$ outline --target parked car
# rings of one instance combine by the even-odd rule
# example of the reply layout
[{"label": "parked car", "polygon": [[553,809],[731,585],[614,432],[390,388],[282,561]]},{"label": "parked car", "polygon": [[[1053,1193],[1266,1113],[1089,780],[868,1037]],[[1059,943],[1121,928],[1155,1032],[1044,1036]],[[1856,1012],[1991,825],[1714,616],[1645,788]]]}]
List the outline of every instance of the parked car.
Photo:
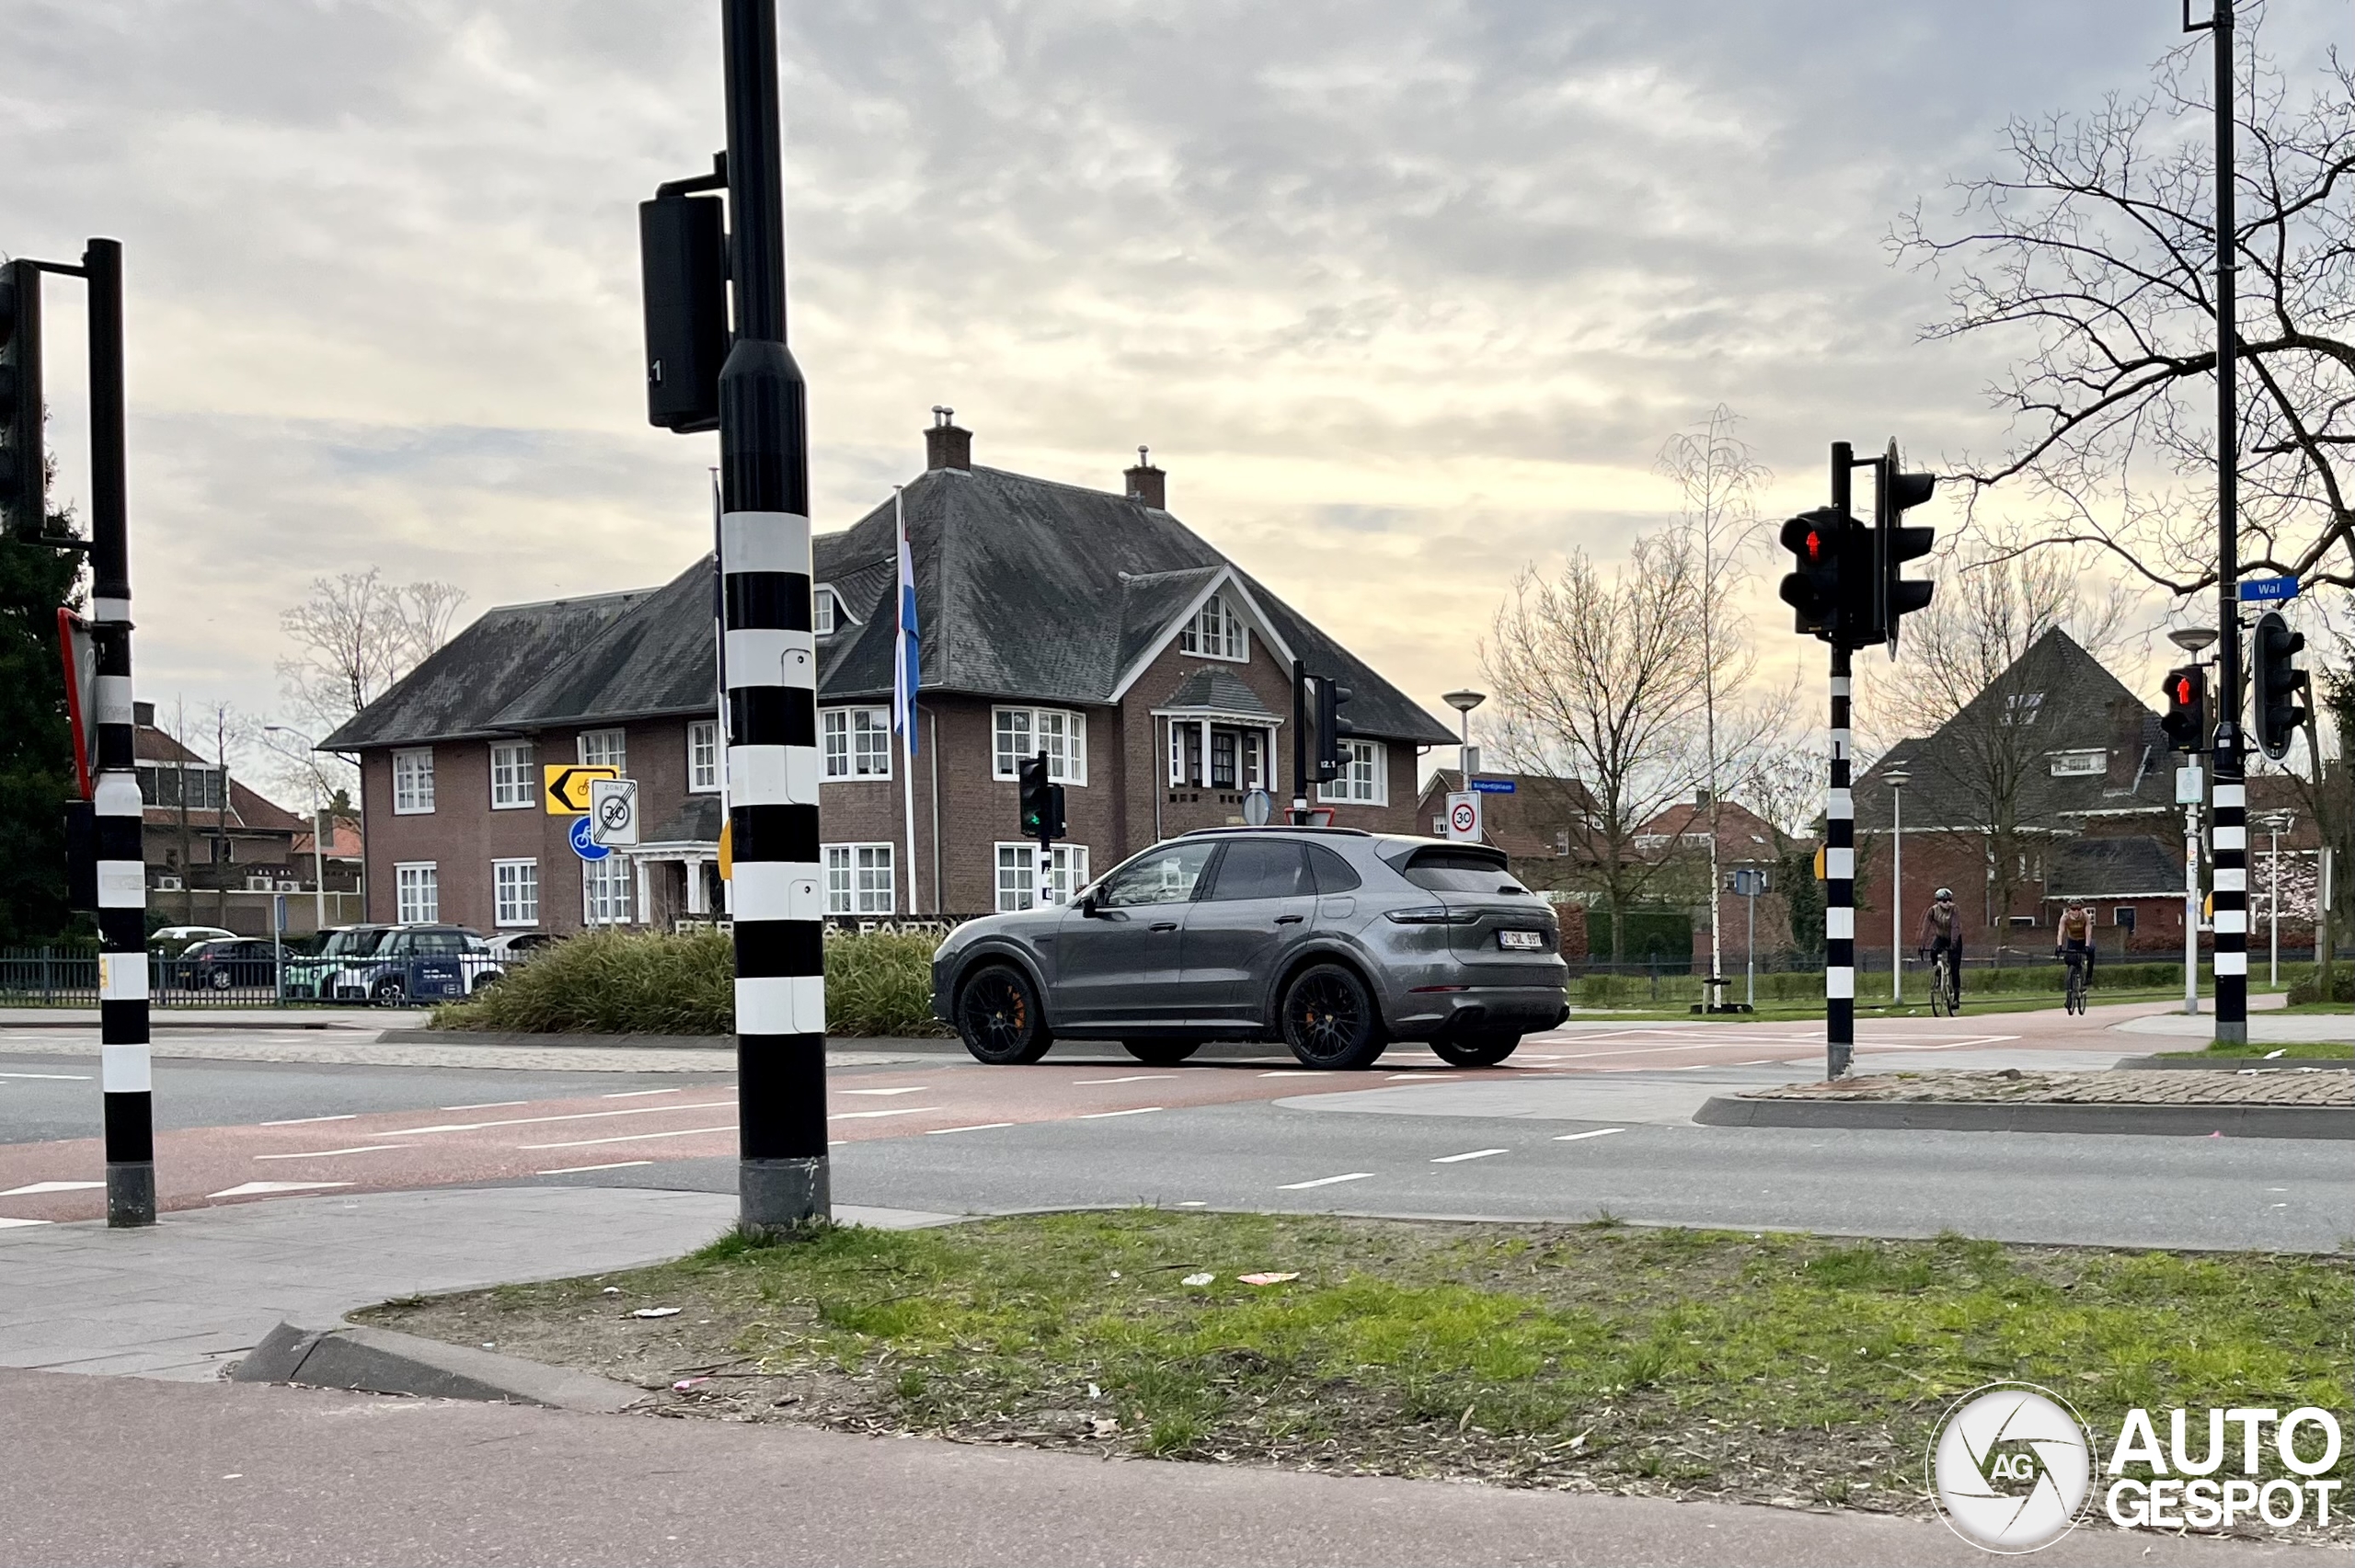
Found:
[{"label": "parked car", "polygon": [[363,924],[328,930],[317,952],[286,956],[284,994],[291,997],[327,1000],[337,996],[336,977],[355,961],[368,957],[396,926]]},{"label": "parked car", "polygon": [[504,970],[477,932],[454,925],[415,924],[391,928],[367,956],[340,964],[332,978],[332,991],[337,1000],[363,1001],[381,1005],[401,1005],[409,1001],[447,1000],[462,997],[503,976]]},{"label": "parked car", "polygon": [[516,961],[530,954],[552,945],[562,939],[556,933],[537,931],[502,933],[488,939],[486,948],[493,957],[503,962]]},{"label": "parked car", "polygon": [[1523,1034],[1557,1026],[1568,1013],[1554,911],[1508,873],[1505,854],[1489,847],[1344,829],[1210,829],[1160,843],[1114,868],[1069,904],[987,917],[959,926],[936,950],[933,973],[935,1014],[954,1025],[974,1058],[994,1064],[1038,1061],[1057,1038],[1118,1039],[1138,1059],[1159,1066],[1182,1061],[1208,1039],[1281,1039],[1303,1064],[1320,1069],[1369,1068],[1392,1040],[1423,1040],[1450,1063],[1490,1067],[1511,1056]]},{"label": "parked car", "polygon": [[236,933],[222,927],[202,925],[182,925],[160,927],[148,939],[150,944],[186,944],[235,937]]},{"label": "parked car", "polygon": [[184,988],[225,990],[236,989],[265,989],[275,991],[277,981],[277,950],[272,943],[264,939],[235,938],[201,942],[183,950],[175,962],[178,971],[176,983]]}]

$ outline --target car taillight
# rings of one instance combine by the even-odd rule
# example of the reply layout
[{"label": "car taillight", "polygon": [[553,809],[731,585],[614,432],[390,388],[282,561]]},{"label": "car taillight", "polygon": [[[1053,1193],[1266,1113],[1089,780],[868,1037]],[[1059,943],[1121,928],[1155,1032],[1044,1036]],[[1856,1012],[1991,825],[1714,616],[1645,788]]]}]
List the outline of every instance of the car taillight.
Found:
[{"label": "car taillight", "polygon": [[1396,923],[1408,924],[1469,924],[1477,922],[1480,914],[1476,910],[1455,910],[1441,906],[1427,906],[1385,911],[1385,918]]}]

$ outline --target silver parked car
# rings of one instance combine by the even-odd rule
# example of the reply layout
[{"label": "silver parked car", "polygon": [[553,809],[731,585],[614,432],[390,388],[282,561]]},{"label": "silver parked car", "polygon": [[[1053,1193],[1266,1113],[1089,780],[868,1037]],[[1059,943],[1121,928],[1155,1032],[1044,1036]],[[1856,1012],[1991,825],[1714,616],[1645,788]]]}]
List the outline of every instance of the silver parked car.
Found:
[{"label": "silver parked car", "polygon": [[1489,847],[1341,829],[1281,828],[1209,830],[1162,842],[1121,864],[1066,904],[984,918],[960,926],[937,949],[933,972],[935,1014],[955,1025],[971,1055],[991,1064],[1036,1062],[1058,1038],[1118,1039],[1138,1059],[1159,1066],[1182,1061],[1208,1039],[1282,1040],[1307,1067],[1366,1069],[1392,1040],[1424,1040],[1452,1064],[1488,1067],[1507,1059],[1525,1033],[1554,1027],[1567,1015],[1564,968],[1553,910],[1509,874],[1505,854]]}]

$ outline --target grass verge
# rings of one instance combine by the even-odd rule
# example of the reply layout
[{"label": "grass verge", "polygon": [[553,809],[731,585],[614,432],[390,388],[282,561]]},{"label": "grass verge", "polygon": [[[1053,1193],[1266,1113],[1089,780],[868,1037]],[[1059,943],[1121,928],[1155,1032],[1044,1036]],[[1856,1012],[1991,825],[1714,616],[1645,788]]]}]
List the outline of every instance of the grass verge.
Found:
[{"label": "grass verge", "polygon": [[[405,1331],[569,1365],[648,1386],[661,1412],[1197,1459],[1918,1513],[1926,1436],[1955,1396],[1993,1379],[2022,1379],[2063,1391],[2108,1442],[2128,1406],[2348,1406],[2355,1271],[2348,1257],[2200,1255],[2005,1245],[1951,1238],[1913,1243],[1592,1226],[1478,1225],[1134,1210],[1014,1217],[915,1233],[839,1229],[800,1244],[757,1248],[729,1239],[681,1262],[644,1271],[387,1304],[354,1316]],[[1260,1287],[1237,1278],[1259,1270],[1299,1276]],[[652,1322],[628,1315],[650,1305],[682,1309]]]},{"label": "grass verge", "polygon": [[2167,1060],[2217,1061],[2221,1064],[2238,1066],[2272,1058],[2288,1060],[2355,1059],[2355,1042],[2270,1042],[2257,1041],[2237,1047],[2210,1047],[2195,1051],[2156,1052]]}]

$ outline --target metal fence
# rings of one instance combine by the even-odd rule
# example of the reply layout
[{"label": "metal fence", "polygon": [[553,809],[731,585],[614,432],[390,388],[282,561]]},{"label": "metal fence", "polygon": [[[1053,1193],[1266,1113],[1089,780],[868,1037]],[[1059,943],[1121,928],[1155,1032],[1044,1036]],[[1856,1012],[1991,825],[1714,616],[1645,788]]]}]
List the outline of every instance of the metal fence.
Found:
[{"label": "metal fence", "polygon": [[[150,1005],[160,1008],[239,1008],[316,1005],[403,1005],[458,999],[501,978],[512,961],[484,954],[431,955],[394,960],[339,959],[289,951],[281,960],[273,957],[212,960],[148,955]],[[0,950],[0,1007],[96,1007],[99,998],[98,955],[85,949],[45,947]]]}]

